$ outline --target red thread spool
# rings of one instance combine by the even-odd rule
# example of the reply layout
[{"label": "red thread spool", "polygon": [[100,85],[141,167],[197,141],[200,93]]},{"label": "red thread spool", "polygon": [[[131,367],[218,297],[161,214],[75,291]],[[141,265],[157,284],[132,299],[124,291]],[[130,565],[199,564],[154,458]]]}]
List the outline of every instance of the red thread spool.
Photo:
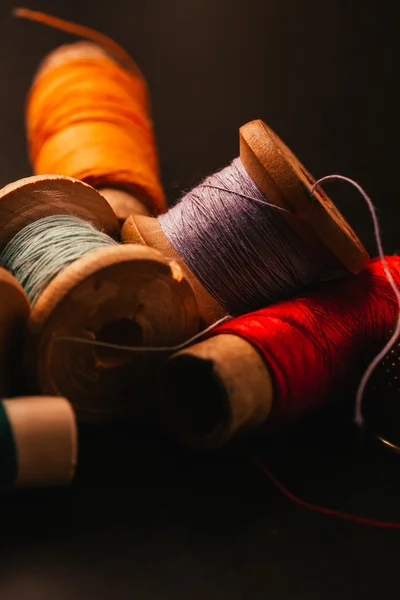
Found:
[{"label": "red thread spool", "polygon": [[[271,431],[288,424],[312,411],[346,388],[354,391],[366,367],[382,346],[398,313],[397,300],[384,272],[381,261],[377,259],[365,270],[355,277],[327,285],[299,298],[281,303],[237,318],[216,328],[207,340],[175,354],[167,364],[163,399],[161,408],[166,429],[177,439],[191,446],[207,448],[220,446],[236,434],[263,425],[263,431]],[[388,257],[387,261],[396,283],[400,285],[400,257]]]}]

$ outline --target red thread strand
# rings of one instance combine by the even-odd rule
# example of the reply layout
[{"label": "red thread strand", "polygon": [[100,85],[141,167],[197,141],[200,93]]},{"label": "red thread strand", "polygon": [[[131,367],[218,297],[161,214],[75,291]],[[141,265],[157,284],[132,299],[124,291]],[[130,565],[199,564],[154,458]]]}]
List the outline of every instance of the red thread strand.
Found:
[{"label": "red thread strand", "polygon": [[[271,430],[294,421],[327,402],[336,393],[342,393],[344,386],[349,390],[355,390],[363,372],[372,358],[379,351],[388,335],[398,312],[397,300],[385,274],[381,259],[375,259],[360,275],[333,282],[310,293],[234,319],[216,328],[211,335],[222,334],[235,334],[249,341],[260,353],[264,359],[271,375],[274,387],[274,400],[272,410],[266,425]],[[400,285],[400,257],[386,257],[387,263],[396,283]]]},{"label": "red thread strand", "polygon": [[292,502],[308,510],[322,514],[326,516],[333,516],[342,519],[378,528],[395,529],[400,529],[400,523],[379,520],[348,513],[342,511],[321,506],[311,503],[300,498],[294,494],[282,483],[275,476],[268,467],[250,453],[246,451],[245,453],[270,480],[281,493]]}]

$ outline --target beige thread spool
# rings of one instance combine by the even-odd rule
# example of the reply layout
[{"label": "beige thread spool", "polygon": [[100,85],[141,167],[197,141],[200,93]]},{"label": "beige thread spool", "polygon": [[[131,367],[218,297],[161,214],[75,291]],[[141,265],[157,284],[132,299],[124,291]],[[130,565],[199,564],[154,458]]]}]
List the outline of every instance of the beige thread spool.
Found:
[{"label": "beige thread spool", "polygon": [[0,400],[0,487],[3,485],[16,487],[57,486],[68,485],[72,480],[76,469],[78,448],[77,431],[74,412],[70,404],[65,398],[59,397],[36,396],[15,398]]},{"label": "beige thread spool", "polygon": [[[368,261],[367,252],[356,235],[328,197],[318,188],[312,196],[311,191],[314,179],[277,135],[262,121],[258,120],[248,123],[240,129],[240,158],[248,174],[271,203],[286,209],[282,214],[294,231],[303,238],[327,270],[337,271],[342,270],[357,273],[365,267]],[[140,215],[131,215],[122,226],[122,240],[145,244],[159,250],[179,263],[192,287],[198,302],[202,326],[208,326],[225,315],[225,310],[205,288],[201,281],[196,277],[168,241],[156,219]]]},{"label": "beige thread spool", "polygon": [[[72,336],[82,339],[114,343],[130,346],[168,346],[180,343],[194,335],[198,329],[198,317],[196,300],[178,265],[153,249],[137,245],[128,244],[114,246],[90,253],[62,270],[48,285],[32,308],[28,326],[28,339],[26,359],[30,374],[41,394],[66,396],[73,405],[80,420],[109,420],[146,411],[144,375],[156,366],[151,357],[140,357],[118,350],[108,350],[91,345],[68,342],[53,342],[56,337]],[[118,221],[107,201],[92,187],[71,178],[59,176],[34,176],[10,184],[0,191],[0,251],[23,227],[43,217],[59,214],[73,215],[91,223],[111,236],[118,234]]]}]

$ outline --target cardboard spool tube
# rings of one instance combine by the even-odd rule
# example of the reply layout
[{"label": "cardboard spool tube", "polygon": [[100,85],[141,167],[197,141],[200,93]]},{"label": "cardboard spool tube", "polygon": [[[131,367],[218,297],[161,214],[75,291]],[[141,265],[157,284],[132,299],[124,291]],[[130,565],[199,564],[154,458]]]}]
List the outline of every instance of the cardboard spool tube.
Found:
[{"label": "cardboard spool tube", "polygon": [[[62,45],[51,52],[43,59],[35,75],[35,80],[44,74],[53,69],[72,61],[88,58],[106,57],[115,61],[117,60],[105,50],[96,44],[85,41],[79,41],[74,43]],[[135,195],[126,190],[109,187],[97,188],[102,195],[110,204],[121,223],[132,214],[151,215],[151,211],[146,203],[146,199],[139,187]]]},{"label": "cardboard spool tube", "polygon": [[25,342],[26,328],[30,310],[29,302],[22,287],[19,283],[9,272],[0,267],[0,396],[13,393],[18,385],[21,385],[21,358]]},{"label": "cardboard spool tube", "polygon": [[180,443],[196,449],[213,449],[221,446],[234,436],[260,427],[267,419],[272,406],[273,396],[272,381],[264,360],[251,344],[238,336],[230,334],[220,334],[177,353],[168,360],[163,375],[160,408],[162,426],[171,437]]},{"label": "cardboard spool tube", "polygon": [[77,461],[77,429],[74,412],[71,405],[66,399],[61,397],[29,396],[0,400],[0,488],[5,487],[59,486],[69,484],[72,480],[75,472]]},{"label": "cardboard spool tube", "polygon": [[[92,342],[105,342],[126,346],[173,346],[193,336],[198,330],[198,313],[195,297],[179,266],[152,248],[130,244],[120,244],[92,252],[63,269],[49,284],[32,307],[29,321],[25,362],[33,384],[40,394],[65,396],[71,401],[79,419],[89,421],[110,420],[145,411],[143,396],[145,376],[155,368],[157,356],[148,354],[140,354],[94,346]],[[103,197],[90,186],[72,178],[55,176],[36,176],[17,181],[0,190],[0,252],[23,227],[46,216],[61,214],[75,215],[115,238],[118,233],[118,221],[111,207]],[[88,340],[88,344],[56,340],[65,336]]]},{"label": "cardboard spool tube", "polygon": [[[326,271],[328,277],[335,277],[349,272],[355,274],[365,268],[369,260],[368,254],[357,236],[326,194],[318,187],[311,196],[311,189],[315,180],[278,136],[261,119],[247,123],[240,130],[240,158],[246,171],[271,204],[285,208],[288,212],[280,212],[293,230],[307,243],[311,254],[319,259],[322,270]],[[211,295],[184,262],[168,241],[156,219],[140,215],[131,215],[122,226],[121,235],[123,240],[142,243],[160,250],[178,262],[191,284],[198,302],[200,317],[204,326],[208,326],[226,314],[222,306]]]}]

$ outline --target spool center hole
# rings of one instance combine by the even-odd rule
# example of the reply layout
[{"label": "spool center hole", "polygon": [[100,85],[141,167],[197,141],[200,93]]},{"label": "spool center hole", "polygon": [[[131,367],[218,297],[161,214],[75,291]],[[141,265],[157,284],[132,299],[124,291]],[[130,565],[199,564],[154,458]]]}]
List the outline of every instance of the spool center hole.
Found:
[{"label": "spool center hole", "polygon": [[[139,346],[143,345],[143,331],[140,325],[132,319],[125,318],[108,323],[101,329],[95,333],[89,332],[95,341],[130,347]],[[129,351],[98,346],[94,346],[93,350],[96,359],[104,368],[111,367],[120,366],[133,359]]]},{"label": "spool center hole", "polygon": [[170,362],[164,374],[163,387],[164,412],[163,416],[167,428],[171,433],[179,438],[182,433],[186,439],[192,437],[192,443],[202,445],[202,441],[214,435],[228,427],[230,416],[229,406],[225,390],[214,373],[211,361],[203,361],[191,356],[182,355]]}]

